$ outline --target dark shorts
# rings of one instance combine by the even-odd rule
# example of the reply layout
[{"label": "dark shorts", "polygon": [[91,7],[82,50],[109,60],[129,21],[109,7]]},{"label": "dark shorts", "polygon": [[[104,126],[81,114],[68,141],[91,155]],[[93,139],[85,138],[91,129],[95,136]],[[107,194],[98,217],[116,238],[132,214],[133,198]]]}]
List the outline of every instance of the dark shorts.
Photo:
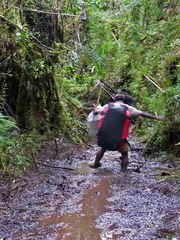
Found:
[{"label": "dark shorts", "polygon": [[128,143],[126,142],[122,142],[118,144],[117,151],[119,151],[121,153],[127,153],[128,151]]}]

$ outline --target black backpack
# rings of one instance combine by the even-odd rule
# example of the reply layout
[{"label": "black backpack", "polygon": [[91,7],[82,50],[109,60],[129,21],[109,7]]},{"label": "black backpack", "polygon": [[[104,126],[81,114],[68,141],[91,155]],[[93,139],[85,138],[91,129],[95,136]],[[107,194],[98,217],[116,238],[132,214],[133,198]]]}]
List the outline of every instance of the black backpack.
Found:
[{"label": "black backpack", "polygon": [[113,151],[118,149],[117,148],[119,143],[122,142],[126,141],[128,134],[130,123],[130,115],[127,106],[121,104],[117,106],[116,103],[109,103],[108,108],[108,109],[104,114],[100,120],[98,127],[98,133],[97,135],[98,145],[104,149]]}]

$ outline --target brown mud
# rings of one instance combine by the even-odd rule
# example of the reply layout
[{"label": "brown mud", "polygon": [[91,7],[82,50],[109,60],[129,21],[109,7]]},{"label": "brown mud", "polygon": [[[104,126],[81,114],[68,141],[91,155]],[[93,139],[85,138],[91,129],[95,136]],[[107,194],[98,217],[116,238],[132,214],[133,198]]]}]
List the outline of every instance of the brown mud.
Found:
[{"label": "brown mud", "polygon": [[[106,152],[102,160],[102,166],[98,169],[93,169],[89,168],[88,163],[93,161],[96,152],[98,148],[95,145],[88,149],[81,148],[80,146],[69,144],[62,144],[59,148],[59,156],[54,156],[55,152],[52,142],[42,148],[38,161],[44,164],[51,165],[51,167],[38,164],[38,167],[11,181],[7,181],[4,177],[0,176],[0,239],[7,240],[98,240],[112,240],[131,239],[135,240],[180,239],[180,231],[179,224],[180,220],[179,175],[178,170],[172,165],[171,161],[163,163],[154,159],[144,159],[139,151],[130,151],[130,159],[129,170],[125,173],[121,172],[120,167],[119,152]],[[71,170],[64,169],[64,167]]]}]

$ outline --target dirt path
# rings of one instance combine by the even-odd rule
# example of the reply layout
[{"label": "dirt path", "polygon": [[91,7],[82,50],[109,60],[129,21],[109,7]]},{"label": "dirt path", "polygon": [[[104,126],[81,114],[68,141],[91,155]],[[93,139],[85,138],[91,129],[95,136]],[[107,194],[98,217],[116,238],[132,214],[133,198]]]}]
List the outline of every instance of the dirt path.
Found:
[{"label": "dirt path", "polygon": [[[38,169],[34,169],[10,183],[0,177],[0,239],[13,240],[41,240],[107,240],[111,239],[116,240],[124,239],[143,240],[172,239],[180,239],[180,231],[178,227],[180,219],[179,210],[180,212],[178,178],[176,178],[177,172],[170,163],[159,163],[154,160],[145,159],[137,152],[130,152],[130,160],[129,171],[123,174],[120,170],[119,154],[116,152],[107,152],[102,161],[102,167],[98,169],[92,169],[88,167],[88,162],[93,161],[97,147],[92,147],[88,150],[72,145],[65,145],[61,147],[59,158],[55,157],[47,158],[54,147],[50,145],[42,150],[40,161],[48,165],[71,168],[73,171],[39,165]],[[138,166],[142,166],[141,171],[136,171]]]}]

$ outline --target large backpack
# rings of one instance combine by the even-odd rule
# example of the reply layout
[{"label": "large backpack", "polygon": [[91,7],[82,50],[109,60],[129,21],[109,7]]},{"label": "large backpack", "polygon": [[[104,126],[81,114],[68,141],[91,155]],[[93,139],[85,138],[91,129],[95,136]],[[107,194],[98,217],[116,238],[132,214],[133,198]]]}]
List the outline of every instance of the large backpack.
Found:
[{"label": "large backpack", "polygon": [[128,135],[130,124],[130,114],[127,107],[123,104],[119,104],[115,102],[116,103],[109,103],[107,108],[101,118],[98,125],[98,137],[97,142],[98,140],[98,145],[107,150],[111,150],[112,151],[117,150],[118,145],[121,141],[122,142],[126,141]]}]

